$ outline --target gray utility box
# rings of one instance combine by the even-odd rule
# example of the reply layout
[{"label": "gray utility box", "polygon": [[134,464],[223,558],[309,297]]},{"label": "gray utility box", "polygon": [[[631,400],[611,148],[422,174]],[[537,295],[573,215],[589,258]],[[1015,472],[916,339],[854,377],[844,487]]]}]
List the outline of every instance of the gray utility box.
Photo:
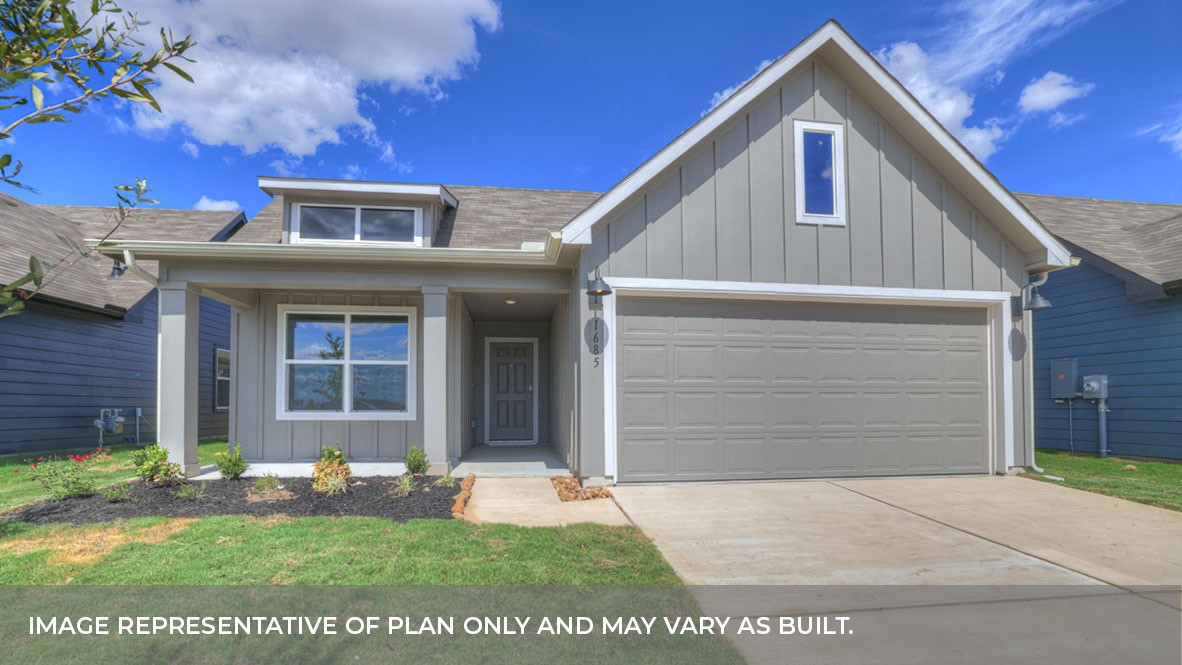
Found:
[{"label": "gray utility box", "polygon": [[1108,395],[1108,375],[1089,375],[1083,377],[1083,381],[1082,394],[1085,399],[1107,399]]},{"label": "gray utility box", "polygon": [[1079,396],[1078,369],[1078,360],[1074,358],[1056,359],[1050,361],[1050,395],[1052,399],[1073,399]]}]

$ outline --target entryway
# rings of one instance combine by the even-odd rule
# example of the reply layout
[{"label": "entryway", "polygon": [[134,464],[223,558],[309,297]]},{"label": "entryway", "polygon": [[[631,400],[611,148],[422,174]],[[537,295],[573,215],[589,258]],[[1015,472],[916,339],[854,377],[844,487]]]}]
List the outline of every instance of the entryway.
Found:
[{"label": "entryway", "polygon": [[532,338],[487,337],[486,342],[486,371],[487,401],[485,415],[490,446],[537,444],[538,365],[537,361],[538,339]]},{"label": "entryway", "polygon": [[547,477],[570,474],[567,466],[550,445],[520,445],[496,446],[478,445],[466,452],[451,474],[457,477],[462,477],[469,473],[474,473],[479,477]]}]

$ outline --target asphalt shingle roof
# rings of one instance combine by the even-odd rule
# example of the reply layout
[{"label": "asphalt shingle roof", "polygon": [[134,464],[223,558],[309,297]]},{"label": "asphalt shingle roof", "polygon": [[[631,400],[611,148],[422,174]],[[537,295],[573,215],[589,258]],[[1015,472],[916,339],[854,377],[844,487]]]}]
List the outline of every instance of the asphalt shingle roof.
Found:
[{"label": "asphalt shingle roof", "polygon": [[1017,198],[1055,235],[1158,284],[1182,279],[1182,218],[1182,204],[1159,204],[1027,194],[1016,194]]}]

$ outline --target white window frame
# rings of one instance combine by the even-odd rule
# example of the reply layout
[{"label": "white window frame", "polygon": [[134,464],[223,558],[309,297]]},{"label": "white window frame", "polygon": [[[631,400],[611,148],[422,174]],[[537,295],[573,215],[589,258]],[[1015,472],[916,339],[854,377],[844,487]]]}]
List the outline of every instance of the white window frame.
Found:
[{"label": "white window frame", "polygon": [[[418,348],[417,343],[417,307],[383,307],[279,304],[277,308],[276,330],[276,416],[279,420],[345,421],[379,421],[383,420],[404,421],[415,420],[418,388],[417,379]],[[344,357],[341,361],[291,360],[286,358],[286,331],[289,314],[328,314],[344,316],[346,328]],[[385,315],[406,316],[408,323],[408,356],[406,361],[354,361],[349,359],[351,336],[349,325],[352,315]],[[343,411],[287,411],[287,368],[288,364],[328,364],[344,366],[342,381],[343,392],[342,401]],[[390,364],[405,364],[407,368],[406,411],[352,411],[352,366],[357,364],[385,365]]]},{"label": "white window frame", "polygon": [[[355,204],[319,203],[310,202],[293,204],[290,235],[291,242],[295,244],[388,246],[426,246],[426,241],[423,231],[423,208],[412,206],[390,206]],[[300,222],[303,207],[316,207],[350,209],[354,209],[354,239],[305,239],[300,236]],[[361,209],[410,211],[414,213],[414,238],[410,241],[378,241],[361,239]]]},{"label": "white window frame", "polygon": [[[834,123],[794,120],[794,144],[796,223],[813,225],[846,226],[846,198],[845,170],[846,164],[844,141],[844,124]],[[833,135],[833,159],[834,215],[809,214],[805,212],[804,131],[827,133]]]},{"label": "white window frame", "polygon": [[[218,390],[219,382],[225,381],[228,385],[227,394],[227,399],[230,400],[233,376],[233,365],[231,349],[219,346],[215,346],[214,351],[214,362],[213,366],[214,374],[214,391],[213,398],[214,410],[220,412],[229,411],[230,407],[229,401],[225,406],[218,405],[218,398],[219,392]],[[220,362],[220,357],[223,352],[226,356],[230,367],[230,376],[223,378],[218,373]]]}]

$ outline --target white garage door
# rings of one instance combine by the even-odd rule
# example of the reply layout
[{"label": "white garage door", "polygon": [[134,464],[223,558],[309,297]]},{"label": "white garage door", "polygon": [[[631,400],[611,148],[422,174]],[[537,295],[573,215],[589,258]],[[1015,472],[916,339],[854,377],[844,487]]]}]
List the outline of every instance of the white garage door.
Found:
[{"label": "white garage door", "polygon": [[617,412],[618,480],[625,481],[840,477],[988,472],[988,315],[983,308],[803,303],[624,296],[617,302]]}]

